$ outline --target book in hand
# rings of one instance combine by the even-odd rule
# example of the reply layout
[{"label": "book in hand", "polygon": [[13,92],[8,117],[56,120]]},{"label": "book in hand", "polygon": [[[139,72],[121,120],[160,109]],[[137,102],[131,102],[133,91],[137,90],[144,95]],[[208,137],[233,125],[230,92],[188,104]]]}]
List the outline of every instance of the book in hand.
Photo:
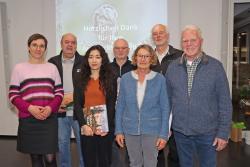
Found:
[{"label": "book in hand", "polygon": [[84,117],[87,125],[90,126],[94,133],[95,132],[97,131],[102,132],[107,132],[109,131],[108,124],[107,112],[106,105],[96,105],[98,106],[85,107],[83,110]]}]

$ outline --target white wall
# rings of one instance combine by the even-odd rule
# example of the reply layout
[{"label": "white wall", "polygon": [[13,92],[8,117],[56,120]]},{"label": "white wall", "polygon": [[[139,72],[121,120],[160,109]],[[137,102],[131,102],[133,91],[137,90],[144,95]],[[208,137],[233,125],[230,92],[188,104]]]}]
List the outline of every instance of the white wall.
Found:
[{"label": "white wall", "polygon": [[[233,34],[232,30],[233,26],[230,22],[233,23],[233,17],[229,17],[232,15],[232,10],[233,0],[179,0],[169,0],[169,3],[171,3],[170,10],[176,10],[175,15],[170,17],[169,20],[170,23],[177,23],[178,27],[170,27],[171,39],[171,43],[178,48],[180,47],[180,33],[184,26],[188,24],[194,24],[200,27],[202,31],[202,35],[204,39],[203,48],[204,52],[216,58],[222,62],[228,77],[230,88],[232,84],[232,55],[232,40],[229,40],[232,38]],[[171,8],[173,5],[175,8]],[[176,8],[179,8],[177,11]]]},{"label": "white wall", "polygon": [[[226,31],[224,29],[226,22],[227,13],[225,16],[225,6],[222,4],[228,0],[169,0],[168,11],[169,20],[168,22],[170,30],[170,43],[174,45],[175,47],[180,48],[180,30],[187,24],[195,24],[199,26],[203,32],[204,42],[204,46],[203,48],[206,53],[217,58],[218,59],[223,61],[225,67],[226,67],[227,51]],[[12,70],[13,65],[19,62],[27,60],[27,46],[26,42],[28,37],[33,33],[37,32],[43,34],[47,37],[49,42],[48,47],[48,57],[54,56],[56,54],[55,35],[55,0],[0,0],[0,2],[6,2],[7,4],[8,29],[9,49],[8,47],[10,60],[9,61],[10,67]],[[8,85],[5,81],[4,73],[5,69],[2,48],[2,38],[1,29],[0,30],[0,94],[1,92],[0,101],[0,135],[16,135],[17,119],[16,115],[10,110],[8,105],[7,94],[6,95]]]},{"label": "white wall", "polygon": [[221,28],[222,16],[221,18],[222,12],[222,0],[180,0],[180,13],[181,11],[180,18],[180,22],[181,28],[188,24],[194,24],[200,27],[202,31],[202,35],[204,39],[203,48],[206,53],[220,60],[221,60]]},{"label": "white wall", "polygon": [[[7,127],[8,123],[11,122],[15,125],[16,125],[16,117],[15,113],[11,112],[8,107],[9,104],[7,100],[7,81],[6,83],[7,78],[5,74],[6,68],[5,70],[6,65],[4,60],[5,60],[4,54],[5,56],[4,49],[4,43],[3,37],[4,29],[1,29],[0,33],[0,77],[0,100],[0,119],[1,125],[3,128],[1,128],[0,134],[5,134],[9,132],[7,131],[14,131],[16,130],[16,126],[12,126],[11,127],[10,129],[4,127]],[[5,15],[1,13],[5,10],[4,9],[5,5],[1,3],[0,6],[0,11],[1,15],[0,20],[0,26],[1,28],[5,25],[1,22],[5,20],[1,18]],[[6,29],[6,26],[5,27]]]},{"label": "white wall", "polygon": [[181,22],[180,17],[181,12],[179,12],[180,10],[180,0],[168,0],[168,25],[170,36],[170,44],[174,46],[176,48],[180,49],[180,31],[181,27],[180,22]]},{"label": "white wall", "polygon": [[55,55],[55,14],[54,10],[55,8],[55,2],[52,0],[9,0],[5,0],[7,3],[8,21],[9,30],[10,48],[9,48],[12,60],[11,59],[12,65],[17,63],[23,61],[27,60],[26,54],[27,56],[27,40],[30,35],[34,33],[40,33],[46,36],[49,42],[48,45],[48,56]]},{"label": "white wall", "polygon": [[168,14],[169,18],[168,19],[170,31],[170,43],[174,45],[176,48],[180,48],[180,33],[184,26],[190,24],[194,24],[200,27],[202,31],[202,35],[204,39],[203,50],[208,54],[216,58],[222,62],[225,69],[227,68],[228,46],[228,29],[227,31],[228,26],[227,21],[228,23],[228,8],[229,4],[228,0],[208,0],[210,1],[204,0],[169,0],[168,10]]}]

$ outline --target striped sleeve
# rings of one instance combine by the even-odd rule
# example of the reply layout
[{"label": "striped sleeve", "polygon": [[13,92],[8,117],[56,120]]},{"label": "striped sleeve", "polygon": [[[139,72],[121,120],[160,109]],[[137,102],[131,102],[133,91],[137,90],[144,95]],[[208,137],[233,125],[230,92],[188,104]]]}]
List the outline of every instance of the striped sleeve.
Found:
[{"label": "striped sleeve", "polygon": [[24,113],[29,113],[28,109],[29,105],[31,104],[21,98],[20,93],[20,79],[18,69],[16,65],[12,72],[10,84],[9,89],[9,99],[12,104],[20,111]]},{"label": "striped sleeve", "polygon": [[53,65],[54,68],[53,73],[54,78],[53,78],[55,82],[54,89],[54,93],[55,97],[54,98],[49,104],[50,108],[51,106],[52,112],[57,112],[61,104],[63,97],[64,93],[62,84],[60,76],[58,71],[56,67]]}]

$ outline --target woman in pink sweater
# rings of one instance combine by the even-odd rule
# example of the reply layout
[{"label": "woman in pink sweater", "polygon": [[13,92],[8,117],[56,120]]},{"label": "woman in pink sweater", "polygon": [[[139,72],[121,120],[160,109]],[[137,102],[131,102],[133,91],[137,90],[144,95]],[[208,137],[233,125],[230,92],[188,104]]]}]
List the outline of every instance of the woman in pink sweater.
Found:
[{"label": "woman in pink sweater", "polygon": [[47,40],[42,34],[32,34],[28,40],[28,48],[29,58],[27,62],[20,63],[15,66],[12,73],[9,90],[9,98],[11,102],[16,108],[18,110],[19,122],[17,141],[17,150],[23,153],[27,153],[31,155],[32,167],[44,167],[44,163],[46,167],[57,167],[56,161],[57,143],[58,140],[57,135],[57,118],[56,113],[61,103],[63,95],[63,90],[60,77],[56,67],[52,64],[45,61],[45,54],[47,47]]}]

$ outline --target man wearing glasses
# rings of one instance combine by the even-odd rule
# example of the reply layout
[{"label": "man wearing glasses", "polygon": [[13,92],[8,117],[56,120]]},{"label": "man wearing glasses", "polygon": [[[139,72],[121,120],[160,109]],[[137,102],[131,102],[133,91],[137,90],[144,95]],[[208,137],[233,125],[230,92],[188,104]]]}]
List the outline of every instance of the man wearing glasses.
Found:
[{"label": "man wearing glasses", "polygon": [[[128,58],[129,51],[129,47],[128,43],[125,39],[121,39],[121,38],[114,41],[113,46],[114,59],[112,63],[110,63],[113,73],[114,71],[115,76],[117,79],[117,83],[118,91],[116,92],[119,92],[119,82],[122,75],[134,69],[134,67],[131,63],[131,62]],[[112,161],[112,165],[110,166],[115,167],[119,166],[122,167],[129,167],[129,162],[128,155],[126,147],[122,148],[119,147],[115,141],[114,140],[113,146]]]},{"label": "man wearing glasses", "polygon": [[[156,47],[155,50],[158,60],[157,65],[153,66],[152,65],[152,70],[159,72],[165,75],[165,74],[170,63],[174,60],[182,56],[182,51],[179,50],[170,45],[169,44],[169,37],[170,35],[168,31],[168,27],[164,25],[160,24],[156,24],[152,29],[151,34],[152,39]],[[168,144],[169,152],[167,156],[166,149],[160,151],[158,157],[158,162],[157,167],[163,167],[168,166],[164,164],[166,163],[171,167],[179,167],[179,161],[175,142],[174,137],[173,133],[169,139]],[[165,162],[166,160],[167,158],[167,162]]]},{"label": "man wearing glasses", "polygon": [[216,167],[216,158],[217,152],[223,150],[227,144],[232,116],[232,105],[227,77],[221,62],[203,52],[202,49],[203,40],[200,29],[194,25],[188,25],[183,30],[181,36],[181,43],[184,53],[182,57],[171,63],[165,75],[167,82],[173,115],[173,122],[172,126],[174,134],[181,166],[194,166],[194,155],[196,155],[201,167]]}]

